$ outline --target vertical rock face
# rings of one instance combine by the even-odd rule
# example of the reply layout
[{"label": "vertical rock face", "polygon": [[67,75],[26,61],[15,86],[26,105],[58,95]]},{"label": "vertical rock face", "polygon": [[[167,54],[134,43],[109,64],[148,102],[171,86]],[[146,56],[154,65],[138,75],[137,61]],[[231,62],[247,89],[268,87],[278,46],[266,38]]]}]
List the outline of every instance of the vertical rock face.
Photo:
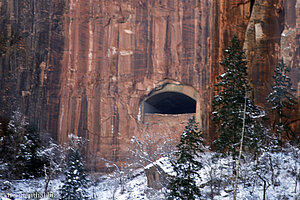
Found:
[{"label": "vertical rock face", "polygon": [[[166,83],[175,82],[179,84],[189,85],[199,92],[208,95],[205,90],[208,86],[209,74],[207,69],[209,42],[209,21],[208,17],[209,3],[205,1],[155,1],[91,1],[70,1],[69,8],[65,15],[65,51],[62,63],[63,69],[61,76],[60,107],[58,129],[60,143],[66,141],[67,134],[72,132],[89,139],[88,153],[92,158],[102,157],[116,161],[124,159],[126,149],[132,136],[142,137],[147,132],[162,131],[169,135],[178,136],[184,128],[184,124],[178,125],[177,121],[163,124],[143,123],[140,103],[150,92]],[[203,104],[203,111],[208,106]],[[200,42],[202,48],[198,48]]]},{"label": "vertical rock face", "polygon": [[[89,139],[86,150],[91,169],[102,169],[104,165],[103,158],[117,162],[125,159],[131,136],[136,136],[142,139],[145,133],[162,132],[170,137],[178,137],[185,125],[183,116],[168,116],[156,123],[152,121],[144,121],[143,100],[156,91],[164,88],[166,84],[180,85],[198,92],[196,117],[204,130],[208,143],[216,137],[210,122],[210,103],[215,91],[214,85],[216,76],[222,73],[219,63],[223,55],[223,51],[229,44],[232,37],[235,33],[244,44],[249,61],[250,77],[254,87],[254,97],[257,103],[264,105],[265,99],[271,87],[271,75],[279,57],[282,56],[291,67],[294,84],[300,95],[299,72],[299,0],[284,1],[248,0],[227,1],[193,0],[184,1],[180,0],[146,1],[100,0],[0,0],[1,27],[0,45],[0,115],[9,115],[10,111],[21,109],[31,121],[37,123],[40,130],[49,132],[62,143],[66,142],[69,132]],[[299,110],[294,115],[296,120],[299,114]],[[156,116],[148,116],[147,119],[154,119]]]},{"label": "vertical rock face", "polygon": [[[300,11],[300,0],[283,1],[279,0],[273,1],[256,0],[253,9],[252,15],[246,31],[244,47],[249,61],[249,77],[254,89],[253,94],[255,102],[265,107],[270,111],[270,107],[266,102],[266,98],[270,92],[274,81],[272,77],[276,65],[279,59],[283,58],[285,62],[291,69],[290,76],[292,80],[294,89],[297,89],[297,97],[299,97],[300,83],[299,85],[300,69],[300,28],[299,17]],[[299,104],[293,114],[292,112],[293,117],[291,121],[294,129],[299,135],[300,125],[300,109]]]},{"label": "vertical rock face", "polygon": [[290,1],[283,1],[284,15],[284,28],[281,34],[280,49],[280,55],[291,69],[290,76],[293,82],[293,87],[297,90],[296,95],[298,102],[296,110],[292,114],[293,116],[291,120],[292,121],[291,125],[295,131],[299,136],[300,132],[300,104],[299,100],[300,96],[300,78],[299,80],[300,74],[300,0],[294,0]]},{"label": "vertical rock face", "polygon": [[[185,124],[179,120],[175,120],[152,123],[144,122],[143,111],[141,102],[152,90],[156,90],[166,83],[182,84],[193,87],[202,96],[199,100],[200,108],[199,117],[203,129],[207,130],[210,124],[209,117],[209,103],[215,78],[220,72],[218,63],[223,53],[224,47],[228,45],[231,37],[237,32],[242,40],[250,17],[251,1],[237,1],[233,2],[223,1],[198,1],[194,0],[186,1],[175,0],[169,1],[91,1],[70,1],[68,10],[65,16],[65,47],[63,63],[63,71],[61,75],[60,107],[58,129],[60,143],[66,141],[67,134],[72,132],[89,139],[88,153],[97,167],[99,163],[96,158],[103,157],[107,159],[116,161],[124,159],[126,150],[132,136],[142,137],[147,132],[160,132],[176,138],[182,131]],[[208,138],[213,138],[216,136],[207,134]]]},{"label": "vertical rock face", "polygon": [[59,112],[58,97],[60,79],[59,77],[61,68],[60,61],[62,57],[64,41],[62,29],[63,16],[65,5],[64,0],[1,0],[0,3],[0,96],[0,115],[6,118],[11,115],[11,111],[19,110],[25,114],[30,122],[36,124],[42,131],[52,132],[56,131],[58,112]]},{"label": "vertical rock face", "polygon": [[265,98],[268,93],[271,89],[272,73],[279,57],[281,33],[284,27],[284,10],[281,2],[277,1],[272,1],[256,0],[253,9],[251,17],[249,24],[247,28],[245,39],[245,43],[244,47],[247,53],[247,57],[249,61],[249,72],[253,86],[254,92],[254,97],[257,102],[261,104],[265,104],[266,102]]}]

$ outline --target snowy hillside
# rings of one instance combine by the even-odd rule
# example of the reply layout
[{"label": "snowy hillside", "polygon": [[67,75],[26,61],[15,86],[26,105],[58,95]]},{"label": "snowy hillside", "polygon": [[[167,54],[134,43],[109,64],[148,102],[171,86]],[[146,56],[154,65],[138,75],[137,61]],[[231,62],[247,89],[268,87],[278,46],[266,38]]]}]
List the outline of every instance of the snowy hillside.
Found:
[{"label": "snowy hillside", "polygon": [[[265,198],[271,200],[283,199],[300,200],[300,164],[299,151],[285,151],[278,153],[272,153],[266,152],[260,156],[257,162],[249,157],[245,156],[240,170],[240,176],[238,190],[238,199],[256,200],[263,199],[264,187],[266,192]],[[102,176],[94,174],[89,176],[90,181],[89,192],[91,199],[108,200],[112,199],[121,200],[135,200],[139,199],[150,200],[154,200],[165,199],[164,193],[165,189],[158,191],[147,187],[147,178],[142,168],[129,173],[121,172]],[[201,178],[198,182],[202,195],[203,199],[232,199],[233,187],[232,160],[228,158],[214,158],[215,153],[203,153],[201,160],[204,167],[200,172]],[[8,199],[7,195],[13,196],[17,199],[26,199],[26,197],[32,199],[38,195],[42,195],[44,191],[44,179],[33,179],[35,180],[0,181],[2,199]],[[63,177],[62,175],[51,182],[49,190],[49,196],[39,196],[43,199],[58,199],[59,191]]]}]

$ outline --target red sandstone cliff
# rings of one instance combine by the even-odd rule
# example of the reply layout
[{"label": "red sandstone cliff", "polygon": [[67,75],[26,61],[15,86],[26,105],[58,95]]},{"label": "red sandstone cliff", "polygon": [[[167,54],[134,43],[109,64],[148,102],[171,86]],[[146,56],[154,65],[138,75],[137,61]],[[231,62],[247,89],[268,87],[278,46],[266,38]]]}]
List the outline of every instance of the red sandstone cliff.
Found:
[{"label": "red sandstone cliff", "polygon": [[[90,139],[86,150],[90,161],[90,167],[100,168],[104,166],[100,161],[100,157],[116,161],[124,158],[130,138],[134,135],[142,138],[145,132],[163,132],[172,137],[178,137],[184,126],[180,117],[164,119],[156,123],[147,123],[143,122],[142,102],[153,91],[168,83],[184,86],[185,90],[190,90],[189,95],[197,91],[198,117],[208,141],[216,137],[210,124],[210,101],[215,92],[213,86],[216,76],[223,72],[218,62],[222,59],[223,51],[235,33],[244,44],[249,63],[250,78],[254,88],[254,100],[261,105],[265,105],[265,99],[271,87],[271,75],[279,57],[283,57],[292,68],[292,79],[300,97],[299,68],[299,32],[300,2],[296,0],[283,1],[251,0],[221,1],[203,0],[191,0],[187,1],[175,0],[154,1],[142,0],[119,1],[77,0],[30,0],[26,1],[10,0],[0,0],[1,17],[1,28],[0,69],[1,115],[6,114],[18,107],[25,113],[32,122],[36,122],[40,130],[50,132],[62,143],[66,141],[68,132]],[[294,114],[294,119],[299,119],[299,108]],[[294,123],[295,130],[300,130],[299,125]]]},{"label": "red sandstone cliff", "polygon": [[[286,63],[291,69],[290,76],[293,82],[293,87],[297,89],[297,93],[296,95],[299,99],[300,85],[300,36],[300,1],[294,0],[287,1],[277,0],[272,1],[256,0],[254,5],[252,15],[246,30],[244,47],[246,51],[247,58],[249,61],[249,76],[253,89],[253,96],[256,103],[266,108],[266,110],[270,110],[270,108],[266,103],[265,99],[271,90],[271,88],[274,83],[272,76],[274,73],[274,67],[280,58],[283,58]],[[292,113],[293,117],[291,125],[298,135],[300,132],[300,106],[298,103],[296,110]]]},{"label": "red sandstone cliff", "polygon": [[30,122],[37,126],[42,132],[57,133],[57,121],[59,113],[59,97],[58,97],[60,86],[61,63],[63,52],[64,41],[63,30],[63,15],[67,7],[64,0],[1,0],[0,3],[0,116],[6,118],[10,116],[12,111],[19,110],[25,114]]}]

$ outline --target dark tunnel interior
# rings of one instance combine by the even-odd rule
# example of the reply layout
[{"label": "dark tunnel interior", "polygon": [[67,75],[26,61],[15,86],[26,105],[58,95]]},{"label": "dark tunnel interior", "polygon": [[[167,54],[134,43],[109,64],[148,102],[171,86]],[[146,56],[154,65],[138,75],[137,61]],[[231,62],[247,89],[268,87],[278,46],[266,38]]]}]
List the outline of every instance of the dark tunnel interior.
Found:
[{"label": "dark tunnel interior", "polygon": [[144,102],[144,113],[148,113],[167,114],[176,114],[195,113],[196,111],[196,101],[188,96],[177,92],[164,92],[153,96]]}]

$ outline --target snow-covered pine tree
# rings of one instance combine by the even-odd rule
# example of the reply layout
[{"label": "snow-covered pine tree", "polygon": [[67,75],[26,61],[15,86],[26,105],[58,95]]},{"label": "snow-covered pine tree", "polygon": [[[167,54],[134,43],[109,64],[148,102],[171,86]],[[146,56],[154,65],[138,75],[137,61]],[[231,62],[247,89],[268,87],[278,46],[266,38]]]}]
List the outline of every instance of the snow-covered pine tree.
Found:
[{"label": "snow-covered pine tree", "polygon": [[23,168],[22,164],[19,159],[20,155],[20,146],[23,142],[24,135],[25,131],[25,126],[29,125],[28,124],[24,118],[23,114],[19,111],[15,111],[8,122],[6,131],[2,137],[1,138],[1,160],[3,160],[6,164],[7,162],[8,170],[8,174],[7,174],[9,178],[22,178],[21,173],[22,175],[22,169],[19,168]]},{"label": "snow-covered pine tree", "polygon": [[218,94],[214,97],[212,104],[213,110],[212,114],[214,123],[220,136],[213,144],[217,151],[225,154],[226,155],[232,155],[234,160],[235,160],[239,150],[239,145],[241,137],[243,122],[244,105],[246,100],[245,131],[245,137],[243,143],[243,147],[254,151],[258,148],[263,137],[263,131],[262,126],[258,119],[264,115],[263,111],[258,109],[247,95],[251,90],[248,82],[247,73],[247,61],[238,39],[235,35],[232,40],[232,45],[227,49],[225,51],[226,56],[220,64],[224,67],[225,73],[217,77],[218,82],[215,85],[219,90]]},{"label": "snow-covered pine tree", "polygon": [[12,116],[8,123],[3,136],[0,139],[0,146],[1,144],[0,152],[0,158],[3,162],[7,163],[9,173],[3,175],[12,178],[31,178],[36,177],[41,175],[43,165],[47,162],[37,155],[37,151],[41,146],[39,135],[32,125],[30,125],[26,122],[25,118],[21,112],[15,111]]},{"label": "snow-covered pine tree", "polygon": [[64,200],[75,200],[88,199],[88,195],[86,190],[87,188],[88,181],[86,177],[85,170],[83,164],[82,158],[78,149],[71,148],[69,158],[67,171],[65,173],[66,177],[64,181],[63,180],[63,185],[61,189],[61,199]]},{"label": "snow-covered pine tree", "polygon": [[170,190],[169,197],[168,199],[192,200],[199,199],[201,195],[200,190],[196,183],[196,179],[200,177],[198,171],[202,168],[202,164],[198,160],[199,156],[199,152],[202,152],[203,142],[203,138],[201,133],[198,128],[194,117],[188,120],[189,121],[182,134],[180,139],[180,143],[177,145],[177,149],[178,149],[176,153],[177,159],[176,161],[172,163],[174,171],[177,175],[171,180],[169,188]]},{"label": "snow-covered pine tree", "polygon": [[290,70],[285,64],[282,58],[277,65],[275,70],[275,75],[273,76],[275,83],[272,88],[272,91],[267,98],[267,100],[272,106],[272,111],[276,113],[277,120],[275,120],[274,125],[275,130],[278,138],[278,141],[281,145],[282,141],[282,137],[284,133],[285,135],[291,139],[295,140],[297,139],[289,125],[289,119],[290,117],[289,112],[295,108],[295,104],[297,104],[296,98],[293,94],[296,90],[292,88],[291,80],[287,74]]},{"label": "snow-covered pine tree", "polygon": [[48,161],[47,161],[38,155],[38,151],[41,147],[41,141],[39,135],[36,130],[34,126],[28,124],[25,128],[24,137],[23,135],[22,141],[19,145],[17,153],[17,166],[22,172],[22,177],[25,178],[31,178],[39,176],[43,175],[42,170],[44,165],[48,163]]}]

